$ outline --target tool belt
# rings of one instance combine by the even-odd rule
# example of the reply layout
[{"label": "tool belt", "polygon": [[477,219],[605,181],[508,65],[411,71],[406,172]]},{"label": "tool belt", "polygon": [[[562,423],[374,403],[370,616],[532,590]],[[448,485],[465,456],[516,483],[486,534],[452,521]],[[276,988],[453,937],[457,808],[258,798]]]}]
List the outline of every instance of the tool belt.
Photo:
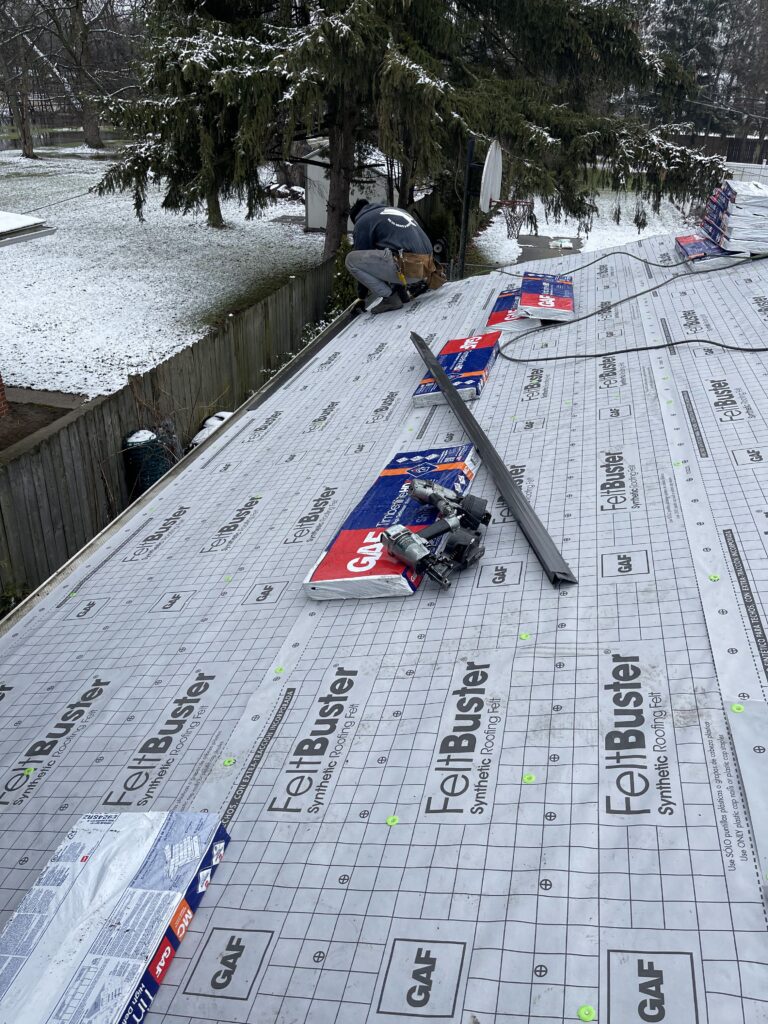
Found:
[{"label": "tool belt", "polygon": [[435,260],[433,254],[422,254],[407,252],[393,253],[398,271],[406,281],[420,280],[426,282],[428,288],[432,290],[440,288],[447,280],[445,268]]}]

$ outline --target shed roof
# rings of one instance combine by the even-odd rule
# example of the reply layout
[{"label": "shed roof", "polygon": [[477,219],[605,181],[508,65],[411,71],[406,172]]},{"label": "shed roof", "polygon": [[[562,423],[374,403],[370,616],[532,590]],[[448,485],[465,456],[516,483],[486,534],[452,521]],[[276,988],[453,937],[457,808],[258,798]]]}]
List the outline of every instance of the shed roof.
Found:
[{"label": "shed roof", "polygon": [[7,245],[53,234],[56,229],[46,226],[43,220],[26,215],[7,212],[0,210],[0,246]]}]

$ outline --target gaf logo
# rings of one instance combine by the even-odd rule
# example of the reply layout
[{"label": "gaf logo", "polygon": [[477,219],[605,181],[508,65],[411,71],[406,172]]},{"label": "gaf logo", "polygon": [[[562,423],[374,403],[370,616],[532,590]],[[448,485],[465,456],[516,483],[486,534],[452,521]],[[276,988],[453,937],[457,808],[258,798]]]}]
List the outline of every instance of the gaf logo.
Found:
[{"label": "gaf logo", "polygon": [[94,596],[89,598],[84,598],[76,605],[72,609],[66,617],[69,620],[81,621],[85,619],[93,619],[98,615],[109,602],[109,597]]},{"label": "gaf logo", "polygon": [[412,977],[415,983],[406,994],[406,1000],[410,1006],[419,1008],[425,1006],[429,1003],[432,992],[433,976],[437,961],[429,949],[419,948],[416,953],[415,964]]},{"label": "gaf logo", "polygon": [[377,1015],[438,1019],[446,1022],[462,1016],[462,1002],[466,953],[466,943],[431,939],[409,939],[395,938],[392,942],[391,950],[376,1010]]},{"label": "gaf logo", "polygon": [[245,605],[273,605],[277,603],[288,584],[287,580],[264,577],[254,579],[248,593],[241,603]]},{"label": "gaf logo", "polygon": [[165,940],[158,949],[156,954],[150,965],[148,970],[151,976],[156,983],[161,983],[169,966],[175,955],[175,949],[169,941]]},{"label": "gaf logo", "polygon": [[522,570],[522,562],[491,562],[481,566],[475,585],[476,589],[490,590],[501,587],[517,586],[521,582]]},{"label": "gaf logo", "polygon": [[648,553],[646,549],[623,549],[619,551],[603,553],[601,557],[601,574],[603,578],[612,578],[621,579],[629,576],[648,575],[650,571]]},{"label": "gaf logo", "polygon": [[692,953],[683,952],[608,950],[608,1024],[699,1024],[696,972]]},{"label": "gaf logo", "polygon": [[639,984],[639,991],[641,998],[638,1004],[638,1013],[642,1020],[648,1022],[658,1022],[663,1020],[666,1016],[664,990],[664,975],[662,970],[657,968],[653,962],[638,959],[637,964]]},{"label": "gaf logo", "polygon": [[162,612],[171,612],[175,613],[182,610],[190,598],[194,596],[196,592],[195,590],[172,590],[165,593],[154,605],[152,610]]},{"label": "gaf logo", "polygon": [[229,987],[233,979],[239,961],[245,949],[244,941],[235,934],[229,936],[226,946],[219,958],[220,966],[211,978],[211,987],[216,990],[221,990]]},{"label": "gaf logo", "polygon": [[[272,931],[236,927],[232,928],[213,927],[188,977],[183,993],[196,997],[205,997],[211,1000],[250,1000],[273,937]],[[211,1018],[220,1016],[227,1020],[240,1019],[221,1007],[218,1011],[210,1009]]]}]

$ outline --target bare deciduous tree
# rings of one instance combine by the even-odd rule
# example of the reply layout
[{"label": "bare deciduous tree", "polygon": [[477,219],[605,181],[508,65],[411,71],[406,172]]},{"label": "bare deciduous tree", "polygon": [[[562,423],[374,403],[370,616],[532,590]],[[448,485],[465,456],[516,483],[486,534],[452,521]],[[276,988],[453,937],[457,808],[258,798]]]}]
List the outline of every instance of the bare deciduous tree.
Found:
[{"label": "bare deciduous tree", "polygon": [[31,142],[32,116],[44,107],[51,112],[67,114],[83,126],[86,145],[101,149],[100,110],[104,99],[132,88],[134,81],[132,66],[143,28],[141,0],[5,0],[0,9],[0,90],[6,94],[12,119],[21,139],[24,155],[32,155]]}]

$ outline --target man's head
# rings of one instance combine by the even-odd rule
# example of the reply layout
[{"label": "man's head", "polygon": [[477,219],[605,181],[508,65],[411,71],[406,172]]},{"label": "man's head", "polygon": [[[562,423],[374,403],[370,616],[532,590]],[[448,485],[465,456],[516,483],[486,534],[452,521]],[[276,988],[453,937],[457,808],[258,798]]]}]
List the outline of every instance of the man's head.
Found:
[{"label": "man's head", "polygon": [[350,218],[354,225],[363,210],[370,205],[368,200],[361,198],[352,205],[350,212]]}]

